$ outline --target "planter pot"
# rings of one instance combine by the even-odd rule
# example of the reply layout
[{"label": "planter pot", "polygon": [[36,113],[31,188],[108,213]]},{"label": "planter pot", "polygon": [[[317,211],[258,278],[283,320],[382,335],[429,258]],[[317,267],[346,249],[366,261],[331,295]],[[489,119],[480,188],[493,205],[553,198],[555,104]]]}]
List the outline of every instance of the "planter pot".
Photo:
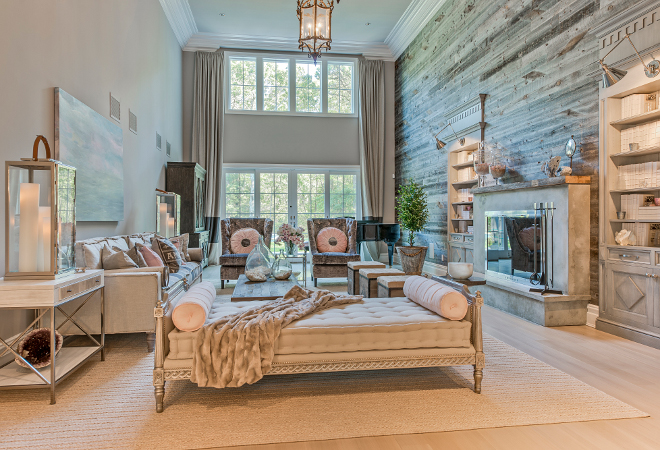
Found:
[{"label": "planter pot", "polygon": [[407,275],[421,275],[426,254],[428,247],[419,247],[416,246],[412,247],[398,247],[396,248],[400,258],[402,269]]}]

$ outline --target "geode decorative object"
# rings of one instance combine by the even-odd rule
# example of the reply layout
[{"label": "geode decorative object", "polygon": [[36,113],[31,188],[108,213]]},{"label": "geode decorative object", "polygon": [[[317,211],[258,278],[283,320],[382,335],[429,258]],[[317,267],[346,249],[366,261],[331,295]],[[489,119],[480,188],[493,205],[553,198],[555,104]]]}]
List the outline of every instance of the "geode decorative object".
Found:
[{"label": "geode decorative object", "polygon": [[[18,345],[17,352],[35,368],[38,369],[49,366],[51,362],[50,346],[51,332],[50,328],[39,328],[28,333]],[[56,346],[55,355],[59,352],[62,347],[63,341],[63,337],[56,329],[55,333],[56,339]],[[29,368],[20,358],[16,357],[15,361],[20,367]]]},{"label": "geode decorative object", "polygon": [[549,177],[554,177],[558,176],[559,165],[561,160],[561,156],[557,156],[552,158],[548,161],[543,164],[542,171],[545,174]]},{"label": "geode decorative object", "polygon": [[557,174],[557,176],[568,176],[572,174],[572,168],[568,166],[561,166],[558,171]]},{"label": "geode decorative object", "polygon": [[622,230],[616,233],[615,237],[615,241],[618,245],[623,246],[635,245],[636,241],[636,237],[631,230],[622,229]]}]

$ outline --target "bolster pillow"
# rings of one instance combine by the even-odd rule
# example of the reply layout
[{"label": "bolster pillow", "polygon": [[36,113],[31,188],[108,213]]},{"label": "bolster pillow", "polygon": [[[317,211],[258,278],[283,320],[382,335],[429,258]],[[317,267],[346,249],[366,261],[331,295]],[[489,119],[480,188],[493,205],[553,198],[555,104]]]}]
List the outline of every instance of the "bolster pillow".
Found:
[{"label": "bolster pillow", "polygon": [[445,318],[452,320],[462,320],[468,312],[468,302],[464,295],[453,289],[438,282],[419,276],[411,276],[405,282],[403,289],[403,293],[407,298],[428,309],[435,312]]},{"label": "bolster pillow", "polygon": [[172,313],[172,319],[174,324],[179,331],[189,332],[198,330],[204,325],[216,296],[216,291],[215,287],[211,282],[203,281],[190,288],[182,297],[177,304]]}]

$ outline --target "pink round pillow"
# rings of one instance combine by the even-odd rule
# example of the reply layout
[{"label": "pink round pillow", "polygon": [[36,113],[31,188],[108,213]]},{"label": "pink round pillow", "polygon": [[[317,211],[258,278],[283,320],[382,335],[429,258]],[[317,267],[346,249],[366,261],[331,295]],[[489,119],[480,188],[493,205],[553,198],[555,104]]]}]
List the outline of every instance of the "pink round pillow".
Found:
[{"label": "pink round pillow", "polygon": [[319,252],[324,253],[332,252],[343,253],[346,251],[348,243],[346,235],[339,229],[332,227],[326,227],[319,232],[316,239]]},{"label": "pink round pillow", "polygon": [[237,231],[231,236],[230,243],[231,251],[235,254],[245,254],[251,252],[258,242],[260,236],[259,232],[252,228],[242,228]]}]

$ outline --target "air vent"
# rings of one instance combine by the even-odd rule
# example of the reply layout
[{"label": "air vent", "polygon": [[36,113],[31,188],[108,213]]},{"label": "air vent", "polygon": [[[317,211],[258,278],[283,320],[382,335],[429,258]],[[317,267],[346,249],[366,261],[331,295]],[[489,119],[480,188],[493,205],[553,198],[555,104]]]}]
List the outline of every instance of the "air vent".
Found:
[{"label": "air vent", "polygon": [[166,156],[169,157],[171,156],[171,145],[170,143],[166,141]]},{"label": "air vent", "polygon": [[120,122],[120,103],[119,99],[112,95],[112,92],[110,95],[110,117],[117,121],[118,122]]},{"label": "air vent", "polygon": [[160,134],[158,133],[156,133],[156,146],[157,150],[161,151],[162,149],[162,139]]},{"label": "air vent", "polygon": [[129,108],[129,130],[135,134],[137,135],[137,117]]}]

